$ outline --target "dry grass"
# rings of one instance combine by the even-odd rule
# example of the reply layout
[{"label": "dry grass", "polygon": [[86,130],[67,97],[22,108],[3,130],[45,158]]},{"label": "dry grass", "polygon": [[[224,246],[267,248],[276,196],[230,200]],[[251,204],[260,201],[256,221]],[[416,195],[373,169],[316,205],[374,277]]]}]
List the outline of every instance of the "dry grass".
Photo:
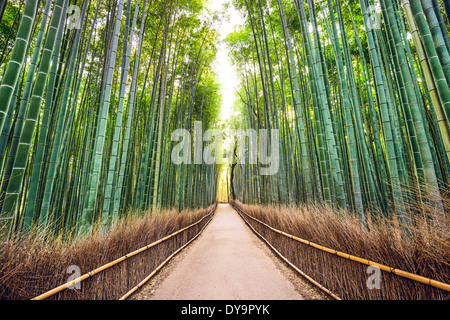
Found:
[{"label": "dry grass", "polygon": [[[35,234],[18,240],[11,240],[2,249],[0,253],[0,298],[4,300],[29,299],[60,285],[67,282],[72,273],[67,273],[68,267],[72,265],[79,266],[82,275],[92,270],[164,237],[200,220],[204,215],[214,207],[202,210],[178,212],[174,211],[166,211],[155,214],[122,221],[111,231],[103,235],[99,233],[68,243],[57,239],[50,241],[44,241],[42,237]],[[154,247],[94,276],[82,282],[80,290],[66,290],[50,298],[53,299],[117,299],[141,281],[171,254],[198,233],[209,219],[204,219],[200,224]]]},{"label": "dry grass", "polygon": [[[235,202],[234,204],[251,216],[277,229],[332,249],[343,252],[446,283],[450,283],[450,219],[448,215],[439,214],[432,208],[423,208],[423,214],[413,219],[409,235],[398,224],[383,218],[368,221],[365,229],[356,219],[323,205],[305,206],[253,206]],[[339,296],[344,299],[449,299],[450,293],[425,285],[385,272],[381,273],[381,289],[368,289],[367,280],[371,274],[367,274],[367,266],[319,250],[285,237],[272,231],[251,219],[245,219],[279,251],[304,272]]]}]

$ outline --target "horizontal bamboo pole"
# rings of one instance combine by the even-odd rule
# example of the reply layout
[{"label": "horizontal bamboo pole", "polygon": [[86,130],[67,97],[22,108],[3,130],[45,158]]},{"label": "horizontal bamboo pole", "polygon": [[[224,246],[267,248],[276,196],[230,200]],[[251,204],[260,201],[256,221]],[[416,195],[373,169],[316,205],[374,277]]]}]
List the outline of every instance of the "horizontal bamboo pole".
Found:
[{"label": "horizontal bamboo pole", "polygon": [[184,228],[150,244],[146,246],[136,250],[115,260],[93,270],[71,281],[61,285],[34,298],[31,300],[43,300],[60,292],[66,289],[70,286],[74,286],[74,285],[83,281],[93,276],[98,273],[103,271],[129,258],[145,251],[183,232],[188,229],[193,227],[198,224],[214,212],[215,208],[212,209],[212,210],[198,221]]},{"label": "horizontal bamboo pole", "polygon": [[439,281],[428,278],[384,265],[370,260],[358,257],[345,253],[332,249],[328,248],[301,238],[294,236],[280,230],[276,229],[257,219],[251,216],[246,213],[241,209],[235,205],[232,206],[237,209],[248,217],[270,229],[275,232],[284,236],[326,252],[339,256],[346,259],[370,266],[375,266],[384,271],[418,282],[425,284],[450,292],[450,285]]}]

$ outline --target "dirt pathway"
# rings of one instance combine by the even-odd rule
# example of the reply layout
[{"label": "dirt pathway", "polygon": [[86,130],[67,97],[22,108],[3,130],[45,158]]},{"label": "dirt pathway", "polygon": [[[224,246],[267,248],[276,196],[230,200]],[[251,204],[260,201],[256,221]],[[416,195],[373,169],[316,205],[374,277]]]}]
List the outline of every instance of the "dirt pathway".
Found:
[{"label": "dirt pathway", "polygon": [[193,242],[190,246],[177,256],[153,279],[136,294],[131,298],[142,300],[267,300],[285,300],[324,299],[319,293],[277,258],[250,230],[234,210],[228,204],[220,204],[215,216],[199,238]]}]

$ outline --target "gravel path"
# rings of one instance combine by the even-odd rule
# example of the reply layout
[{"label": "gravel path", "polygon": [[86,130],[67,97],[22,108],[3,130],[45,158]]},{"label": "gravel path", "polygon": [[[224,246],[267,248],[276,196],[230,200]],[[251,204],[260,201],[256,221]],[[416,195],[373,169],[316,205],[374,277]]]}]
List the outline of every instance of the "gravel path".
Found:
[{"label": "gravel path", "polygon": [[278,258],[273,253],[261,240],[257,238],[245,224],[232,207],[226,204],[219,204],[217,211],[213,219],[197,240],[180,253],[137,293],[130,299],[137,300],[297,300],[326,299],[325,297]]}]

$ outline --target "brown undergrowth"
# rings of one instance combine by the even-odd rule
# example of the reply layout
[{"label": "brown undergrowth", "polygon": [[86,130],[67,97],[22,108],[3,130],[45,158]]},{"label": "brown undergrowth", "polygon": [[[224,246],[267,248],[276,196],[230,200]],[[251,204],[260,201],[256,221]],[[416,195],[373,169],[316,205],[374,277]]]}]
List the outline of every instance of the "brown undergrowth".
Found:
[{"label": "brown undergrowth", "polygon": [[[178,212],[171,210],[120,221],[115,228],[104,234],[97,232],[89,236],[75,240],[70,243],[63,241],[59,238],[49,241],[36,234],[26,236],[19,239],[11,239],[0,251],[0,298],[4,300],[30,299],[75,278],[74,270],[79,269],[81,275],[156,241],[198,221],[215,207],[212,206],[206,209]],[[64,290],[49,299],[86,299],[90,300],[99,299],[117,299],[139,283],[170,255],[196,235],[203,227],[210,218],[205,218],[197,225],[162,243],[124,261],[80,283],[80,289]]]},{"label": "brown undergrowth", "polygon": [[[384,218],[370,219],[365,227],[355,218],[343,212],[339,212],[325,205],[280,206],[274,205],[262,206],[246,205],[234,200],[233,205],[249,215],[277,229],[298,237],[326,247],[439,281],[450,284],[450,219],[448,215],[442,214],[431,208],[423,208],[422,213],[413,218],[408,232],[398,224]],[[343,299],[450,299],[450,292],[439,289],[379,270],[375,270],[359,263],[322,251],[279,234],[249,218],[242,215],[253,227],[290,261],[308,275]],[[375,278],[378,271],[380,274],[379,281]]]}]

